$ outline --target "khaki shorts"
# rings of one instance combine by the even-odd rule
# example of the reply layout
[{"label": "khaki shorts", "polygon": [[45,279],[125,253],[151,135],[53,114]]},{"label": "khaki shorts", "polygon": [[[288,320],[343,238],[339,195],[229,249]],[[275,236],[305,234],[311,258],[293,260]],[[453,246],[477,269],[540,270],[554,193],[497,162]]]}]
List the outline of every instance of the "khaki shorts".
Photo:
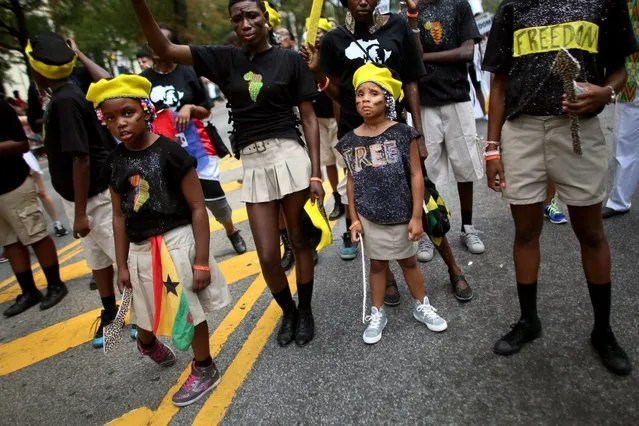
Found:
[{"label": "khaki shorts", "polygon": [[[195,259],[195,241],[193,236],[192,227],[188,225],[170,231],[164,234],[163,238],[175,267],[176,272],[179,277],[178,281],[181,286],[189,305],[189,311],[192,317],[194,326],[206,321],[206,313],[222,308],[230,303],[231,298],[227,284],[212,254],[214,249],[212,232],[210,237],[209,250],[209,265],[211,269],[211,284],[203,290],[196,293],[192,291],[193,274],[192,269]],[[133,293],[131,309],[131,322],[140,328],[149,331],[153,329],[154,300],[152,266],[151,247],[150,241],[139,244],[131,244],[128,261],[128,265]]]},{"label": "khaki shorts", "polygon": [[455,182],[473,182],[481,179],[485,176],[483,157],[478,141],[475,120],[471,102],[462,102],[436,107],[421,107],[422,122],[428,155],[425,165],[430,179],[437,185],[443,185],[452,181],[448,170],[452,167]]},{"label": "khaki shorts", "polygon": [[540,117],[524,115],[505,123],[502,130],[502,156],[506,185],[503,191],[503,196],[510,204],[525,205],[543,202],[547,196],[547,186],[549,179],[554,183],[560,199],[569,206],[588,206],[601,203],[607,196],[608,162],[608,148],[597,117],[580,120],[580,132],[583,155],[579,156],[573,152],[572,140],[568,116],[552,116]]},{"label": "khaki shorts", "polygon": [[307,149],[294,139],[284,138],[275,138],[256,142],[246,147],[241,150],[241,157],[244,170],[242,192],[242,201],[249,203],[260,203],[283,199],[285,196],[310,188],[311,162]]},{"label": "khaki shorts", "polygon": [[[87,202],[87,214],[89,218],[91,229],[90,233],[85,237],[81,239],[85,258],[88,266],[91,270],[101,270],[113,265],[115,262],[115,253],[112,220],[112,209],[111,198],[108,191],[105,191],[90,198]],[[74,203],[63,199],[63,205],[70,224],[73,226],[75,215],[75,207]]]},{"label": "khaki shorts", "polygon": [[337,133],[338,129],[337,122],[334,118],[318,118],[320,137],[320,162],[322,166],[327,166],[336,165],[341,168],[345,167],[342,155],[334,148],[338,142]]},{"label": "khaki shorts", "polygon": [[27,177],[21,186],[8,193],[0,195],[0,246],[6,246],[17,243],[19,241],[26,246],[31,245],[45,238],[49,235],[47,229],[47,225],[40,205],[35,183],[31,178]]}]

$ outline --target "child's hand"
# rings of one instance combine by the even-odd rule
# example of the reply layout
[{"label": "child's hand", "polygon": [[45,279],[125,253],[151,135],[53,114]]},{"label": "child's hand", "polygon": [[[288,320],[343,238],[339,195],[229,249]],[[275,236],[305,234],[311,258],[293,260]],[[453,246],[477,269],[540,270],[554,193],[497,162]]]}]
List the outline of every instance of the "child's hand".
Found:
[{"label": "child's hand", "polygon": [[417,218],[412,218],[408,225],[408,237],[410,241],[418,241],[423,237],[424,233],[423,227],[421,219]]},{"label": "child's hand", "polygon": [[211,282],[211,275],[210,271],[198,270],[193,270],[193,282],[192,289],[194,292],[198,292],[206,288]]},{"label": "child's hand", "polygon": [[118,271],[118,286],[120,293],[123,293],[124,289],[127,288],[131,289],[132,288],[130,280],[130,274],[128,268],[119,268]]},{"label": "child's hand", "polygon": [[359,234],[363,234],[362,226],[360,221],[356,221],[354,222],[353,222],[349,229],[349,230],[351,234],[351,240],[353,243],[357,243],[360,241]]}]

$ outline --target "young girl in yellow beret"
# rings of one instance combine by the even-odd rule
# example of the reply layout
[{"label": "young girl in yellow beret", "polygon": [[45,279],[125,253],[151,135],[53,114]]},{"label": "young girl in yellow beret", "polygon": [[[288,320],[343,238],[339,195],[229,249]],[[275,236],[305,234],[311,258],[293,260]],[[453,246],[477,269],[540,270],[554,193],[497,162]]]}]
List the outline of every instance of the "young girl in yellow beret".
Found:
[{"label": "young girl in yellow beret", "polygon": [[428,329],[438,332],[446,330],[447,322],[438,315],[426,296],[424,282],[416,258],[417,242],[423,236],[422,213],[424,198],[424,183],[417,144],[420,133],[414,128],[396,121],[395,101],[403,98],[402,83],[392,77],[390,70],[368,63],[359,68],[353,76],[357,112],[363,117],[364,123],[344,136],[335,147],[343,156],[348,168],[348,186],[349,212],[353,222],[350,228],[352,242],[362,241],[364,255],[370,257],[370,287],[372,303],[371,314],[366,317],[368,324],[363,336],[364,342],[371,345],[378,342],[387,323],[387,316],[384,305],[388,260],[395,260],[399,263],[414,301],[412,314],[416,320],[426,325]]},{"label": "young girl in yellow beret", "polygon": [[170,347],[157,339],[156,335],[171,336],[173,344],[183,351],[191,346],[194,353],[191,374],[171,400],[178,406],[188,405],[201,398],[218,384],[221,377],[210,354],[206,313],[229,304],[230,295],[222,274],[212,254],[212,243],[209,230],[209,220],[202,191],[195,168],[196,160],[171,139],[150,132],[149,125],[154,116],[154,107],[149,98],[151,83],[146,78],[135,75],[122,75],[110,80],[102,80],[91,85],[86,98],[94,104],[99,119],[121,143],[114,149],[105,163],[104,174],[110,188],[113,207],[113,221],[119,288],[132,292],[131,316],[138,329],[137,347],[140,353],[149,357],[159,365],[168,366],[176,363],[176,355]]}]

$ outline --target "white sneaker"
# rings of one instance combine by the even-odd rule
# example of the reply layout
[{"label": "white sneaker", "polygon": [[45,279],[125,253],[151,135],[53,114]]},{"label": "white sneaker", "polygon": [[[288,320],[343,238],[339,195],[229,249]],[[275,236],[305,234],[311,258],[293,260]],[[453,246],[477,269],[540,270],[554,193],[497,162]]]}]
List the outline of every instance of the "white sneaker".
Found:
[{"label": "white sneaker", "polygon": [[374,305],[371,309],[371,315],[367,316],[366,319],[369,323],[363,335],[363,339],[365,343],[370,344],[375,344],[381,340],[383,330],[387,324],[387,319],[385,311],[383,307],[377,309]]},{"label": "white sneaker", "polygon": [[479,231],[475,229],[475,227],[471,225],[464,225],[463,230],[460,237],[462,244],[467,248],[470,253],[475,254],[481,254],[485,252],[485,247],[478,235]]},{"label": "white sneaker", "polygon": [[434,246],[428,235],[424,234],[424,236],[418,241],[417,260],[420,262],[428,262],[432,260],[434,256]]},{"label": "white sneaker", "polygon": [[443,331],[447,329],[447,322],[436,313],[436,309],[430,305],[428,297],[425,297],[423,303],[417,300],[414,300],[413,315],[416,320],[426,325],[429,330],[437,332]]}]

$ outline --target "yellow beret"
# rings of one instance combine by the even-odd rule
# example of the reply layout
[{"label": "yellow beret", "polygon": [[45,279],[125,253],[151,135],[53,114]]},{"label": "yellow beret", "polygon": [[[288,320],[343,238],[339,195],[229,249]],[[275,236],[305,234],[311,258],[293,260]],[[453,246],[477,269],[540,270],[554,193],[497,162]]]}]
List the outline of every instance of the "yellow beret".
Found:
[{"label": "yellow beret", "polygon": [[273,30],[274,30],[280,26],[281,22],[279,15],[279,13],[273,8],[270,5],[267,1],[264,1],[265,7],[269,17],[269,24]]},{"label": "yellow beret", "polygon": [[358,68],[353,77],[353,85],[356,90],[361,84],[368,82],[373,82],[387,91],[398,101],[402,101],[404,94],[402,88],[402,82],[393,78],[391,73],[388,68],[379,67],[371,63],[368,63]]},{"label": "yellow beret", "polygon": [[97,82],[91,84],[87,93],[86,99],[93,103],[96,108],[106,100],[117,98],[131,98],[142,99],[149,98],[149,96],[152,85],[150,81],[142,76],[129,74],[123,74],[112,79],[103,79]]},{"label": "yellow beret", "polygon": [[[333,25],[328,19],[324,18],[320,18],[318,22],[318,28],[323,30],[324,32],[328,32],[332,30],[333,29]],[[308,30],[310,22],[309,23],[310,18],[306,18],[305,25],[306,29]]]},{"label": "yellow beret", "polygon": [[[28,59],[30,66],[37,72],[46,78],[53,80],[60,80],[69,77],[73,71],[78,56],[67,46],[68,49],[71,53],[67,55],[62,55],[67,57],[66,59],[56,64],[52,63],[48,64],[42,60],[38,59],[39,55],[35,54],[30,40],[29,39],[25,48],[25,53]],[[38,43],[43,45],[40,50],[47,51],[46,44],[49,40],[45,39],[45,43]],[[56,53],[60,51],[60,49],[56,49]],[[57,48],[60,46],[54,46]]]}]

